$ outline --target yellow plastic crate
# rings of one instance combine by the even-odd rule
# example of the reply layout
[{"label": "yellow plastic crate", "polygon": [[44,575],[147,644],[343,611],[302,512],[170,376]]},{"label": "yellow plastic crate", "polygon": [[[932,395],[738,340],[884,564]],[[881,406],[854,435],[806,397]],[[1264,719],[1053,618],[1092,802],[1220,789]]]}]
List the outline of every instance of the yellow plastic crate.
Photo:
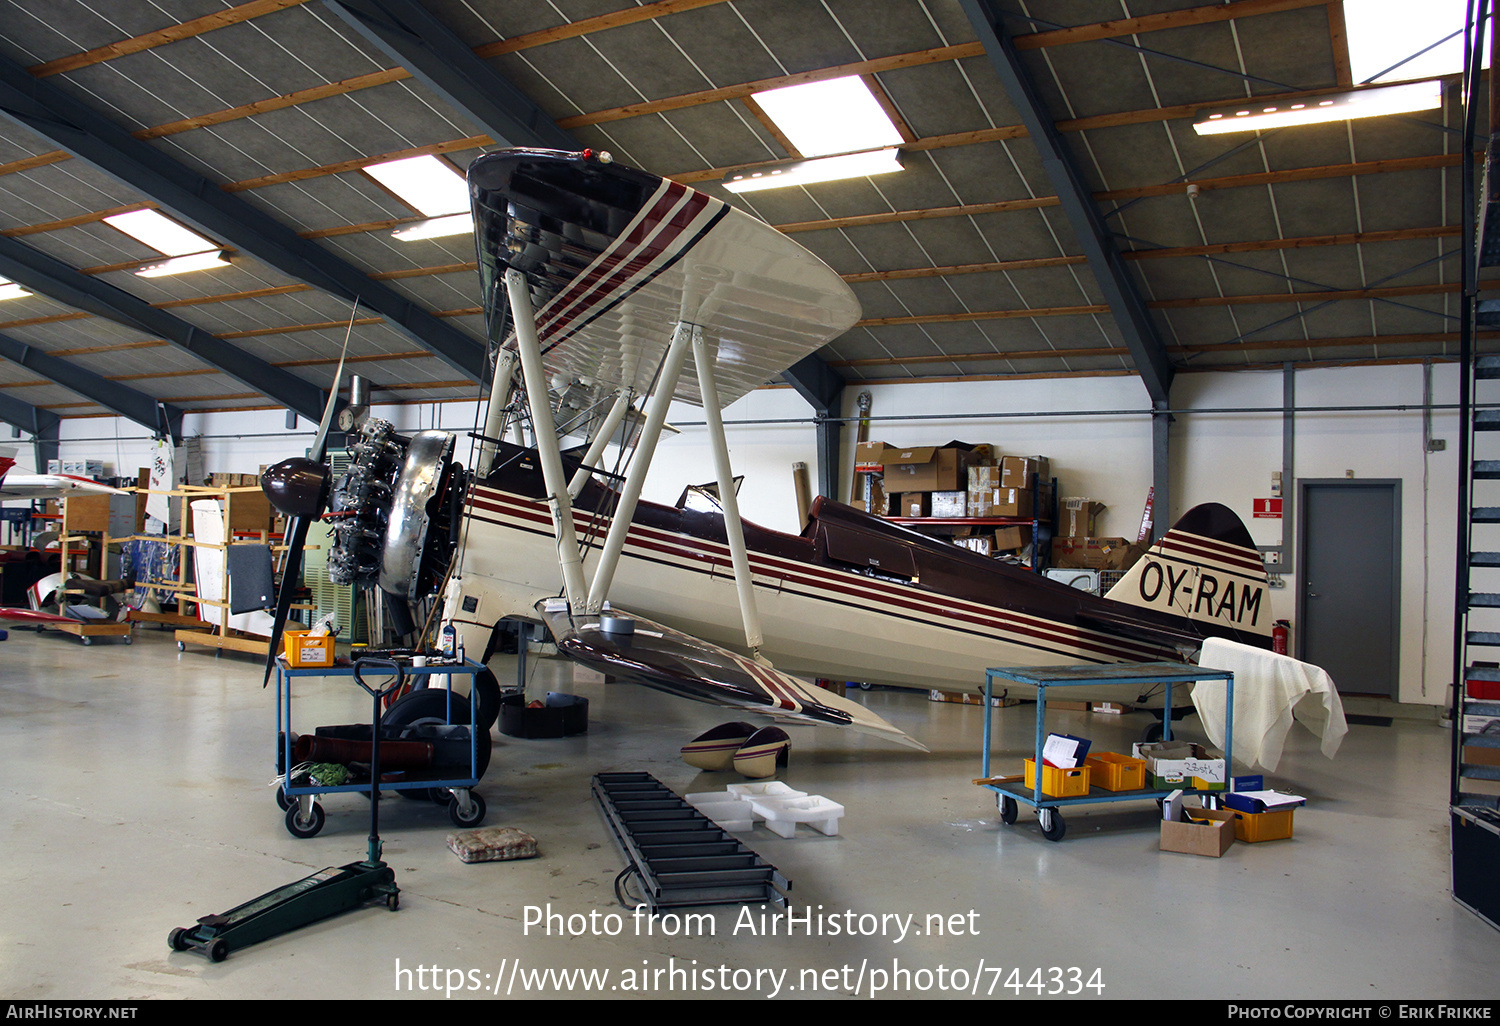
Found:
[{"label": "yellow plastic crate", "polygon": [[[1043,764],[1043,768],[1041,793],[1049,797],[1064,797],[1085,796],[1089,793],[1090,781],[1090,770],[1088,766],[1072,768],[1061,768]],[[1034,759],[1025,759],[1025,786],[1036,791]]]},{"label": "yellow plastic crate", "polygon": [[1234,829],[1237,841],[1256,842],[1290,838],[1293,836],[1293,809],[1286,809],[1259,813],[1248,813],[1235,811]]},{"label": "yellow plastic crate", "polygon": [[306,630],[286,630],[283,635],[284,645],[284,654],[288,665],[293,668],[312,667],[328,667],[333,665],[334,659],[333,635],[313,636]]},{"label": "yellow plastic crate", "polygon": [[1146,764],[1145,760],[1109,752],[1102,752],[1086,757],[1085,766],[1091,770],[1090,784],[1112,792],[1137,790],[1145,788]]}]

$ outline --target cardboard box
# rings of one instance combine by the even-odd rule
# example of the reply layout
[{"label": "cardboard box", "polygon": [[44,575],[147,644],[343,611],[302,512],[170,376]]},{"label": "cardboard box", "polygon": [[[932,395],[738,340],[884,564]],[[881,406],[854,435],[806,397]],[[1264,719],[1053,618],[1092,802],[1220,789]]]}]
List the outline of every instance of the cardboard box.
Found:
[{"label": "cardboard box", "polygon": [[1051,475],[1049,459],[1041,456],[1006,456],[1001,459],[1001,479],[998,483],[1002,487],[1011,487],[1027,489],[1032,488],[1033,476],[1044,482],[1050,480]]},{"label": "cardboard box", "polygon": [[1222,856],[1235,841],[1234,811],[1194,809],[1183,809],[1184,820],[1178,821],[1162,819],[1160,834],[1160,850],[1218,858]]},{"label": "cardboard box", "polygon": [[1087,498],[1064,497],[1059,504],[1057,534],[1059,538],[1087,539],[1094,536],[1097,515],[1105,509],[1104,504]]},{"label": "cardboard box", "polygon": [[872,472],[879,473],[883,471],[882,456],[888,447],[885,442],[875,441],[857,443],[855,457],[855,472]]},{"label": "cardboard box", "polygon": [[1172,741],[1134,745],[1132,755],[1147,762],[1148,786],[1156,789],[1167,790],[1176,788],[1204,790],[1226,790],[1228,779],[1226,762],[1222,755],[1210,751],[1195,743]]},{"label": "cardboard box", "polygon": [[1052,546],[1052,565],[1058,568],[1108,570],[1120,571],[1127,570],[1147,551],[1147,546],[1129,542],[1123,538],[1067,538],[1058,536],[1054,538]]},{"label": "cardboard box", "polygon": [[995,529],[994,535],[994,550],[1000,552],[1017,550],[1030,544],[1032,540],[1032,530],[1031,526],[1014,525]]},{"label": "cardboard box", "polygon": [[936,518],[964,518],[967,513],[967,492],[954,490],[952,491],[934,491],[930,493],[930,516]]},{"label": "cardboard box", "polygon": [[966,487],[970,447],[957,442],[941,447],[922,447],[903,449],[886,448],[881,457],[886,486],[889,490],[912,491],[952,491]]},{"label": "cardboard box", "polygon": [[994,538],[986,534],[979,534],[955,539],[956,544],[980,555],[988,557],[993,556],[995,551]]},{"label": "cardboard box", "polygon": [[1463,746],[1461,762],[1468,765],[1489,766],[1500,767],[1500,748],[1486,747],[1471,744]]},{"label": "cardboard box", "polygon": [[1002,468],[994,465],[977,465],[971,462],[968,469],[968,491],[975,493],[1000,487]]},{"label": "cardboard box", "polygon": [[903,517],[920,518],[931,516],[930,493],[924,492],[906,492],[899,495],[896,515]]}]

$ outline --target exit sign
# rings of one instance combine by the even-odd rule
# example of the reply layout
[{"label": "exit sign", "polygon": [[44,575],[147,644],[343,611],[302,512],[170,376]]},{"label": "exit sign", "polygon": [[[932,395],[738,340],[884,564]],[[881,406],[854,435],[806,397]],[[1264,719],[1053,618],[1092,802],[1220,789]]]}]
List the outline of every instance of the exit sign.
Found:
[{"label": "exit sign", "polygon": [[1283,500],[1279,498],[1258,498],[1253,500],[1254,507],[1253,518],[1263,518],[1278,519],[1282,518],[1282,506]]}]

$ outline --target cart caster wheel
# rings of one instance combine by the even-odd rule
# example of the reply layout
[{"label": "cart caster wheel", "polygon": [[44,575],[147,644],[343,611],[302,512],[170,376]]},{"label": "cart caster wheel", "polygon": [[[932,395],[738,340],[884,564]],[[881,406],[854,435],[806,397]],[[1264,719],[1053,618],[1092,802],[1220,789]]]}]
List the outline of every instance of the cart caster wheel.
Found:
[{"label": "cart caster wheel", "polygon": [[177,649],[180,653],[185,651],[185,642],[181,641],[177,641],[176,645]]},{"label": "cart caster wheel", "polygon": [[278,785],[275,794],[275,799],[279,808],[284,812],[291,808],[296,804],[295,800],[290,798],[286,793],[283,785]]},{"label": "cart caster wheel", "polygon": [[326,815],[321,805],[314,803],[311,807],[310,815],[305,821],[300,815],[300,803],[294,802],[286,811],[285,821],[287,830],[295,837],[304,839],[316,836],[324,826]]},{"label": "cart caster wheel", "polygon": [[169,947],[174,951],[184,951],[189,949],[190,945],[186,941],[187,928],[176,928],[170,931],[168,939]]},{"label": "cart caster wheel", "polygon": [[399,909],[399,893],[393,893],[387,896],[387,906],[390,911],[394,912]]},{"label": "cart caster wheel", "polygon": [[208,955],[213,962],[221,962],[225,960],[229,952],[227,942],[222,939],[218,939],[209,946],[207,950]]},{"label": "cart caster wheel", "polygon": [[1063,838],[1066,830],[1066,826],[1063,816],[1055,810],[1048,809],[1042,811],[1040,815],[1040,823],[1043,836],[1050,841],[1057,842]]},{"label": "cart caster wheel", "polygon": [[1018,805],[1012,797],[1000,796],[998,804],[1001,822],[1006,825],[1012,825],[1018,820]]},{"label": "cart caster wheel", "polygon": [[81,636],[80,639],[82,645],[87,646],[91,646],[91,639],[86,636]]},{"label": "cart caster wheel", "polygon": [[127,635],[122,638],[124,645],[131,645],[133,641],[133,636]]},{"label": "cart caster wheel", "polygon": [[448,808],[450,819],[457,826],[461,828],[473,828],[483,821],[487,810],[485,801],[477,792],[469,791],[470,807],[468,816],[463,815],[462,807],[456,795],[451,799]]}]

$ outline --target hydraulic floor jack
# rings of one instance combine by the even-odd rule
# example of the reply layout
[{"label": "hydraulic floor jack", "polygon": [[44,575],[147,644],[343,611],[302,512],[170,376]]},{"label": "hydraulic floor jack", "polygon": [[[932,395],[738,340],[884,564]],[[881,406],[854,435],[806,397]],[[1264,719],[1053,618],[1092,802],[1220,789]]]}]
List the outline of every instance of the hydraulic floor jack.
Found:
[{"label": "hydraulic floor jack", "polygon": [[[400,664],[391,660],[361,659],[354,664],[354,679],[372,698],[371,823],[366,860],[339,867],[330,867],[266,893],[228,911],[199,918],[197,926],[172,929],[167,940],[173,950],[201,949],[215,962],[223,961],[232,950],[237,950],[374,901],[384,901],[392,912],[399,908],[399,889],[396,885],[394,871],[381,860],[382,848],[378,833],[379,809],[381,698],[401,688],[405,676]],[[388,686],[376,688],[364,681],[364,670],[393,669],[396,676]]]}]

